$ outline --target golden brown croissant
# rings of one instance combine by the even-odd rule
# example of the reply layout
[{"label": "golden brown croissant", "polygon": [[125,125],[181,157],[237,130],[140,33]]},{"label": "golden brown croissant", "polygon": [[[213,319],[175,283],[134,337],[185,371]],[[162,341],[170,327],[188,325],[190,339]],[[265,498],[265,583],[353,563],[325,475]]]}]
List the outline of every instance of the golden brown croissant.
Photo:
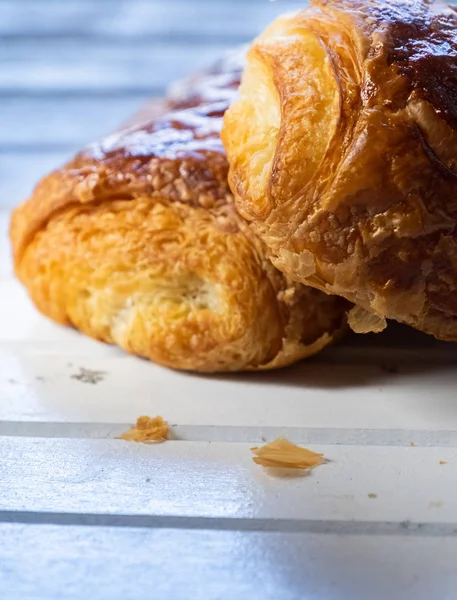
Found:
[{"label": "golden brown croissant", "polygon": [[64,167],[52,173],[39,183],[31,198],[14,212],[11,227],[16,272],[40,311],[60,324],[73,325],[91,337],[118,345],[128,351],[170,367],[211,372],[281,367],[319,351],[338,335],[345,320],[345,304],[318,291],[288,282],[267,260],[265,248],[237,214],[227,182],[228,166],[220,139],[221,118],[238,85],[241,70],[223,63],[200,79],[191,79],[164,103],[175,110],[157,118],[158,105],[153,103],[137,119],[141,124],[123,130],[86,149]]},{"label": "golden brown croissant", "polygon": [[253,229],[271,250],[273,263],[290,278],[345,297],[377,317],[379,328],[387,317],[401,321],[446,340],[457,340],[457,64],[457,12],[441,1],[429,0],[312,0],[310,8],[278,19],[252,45],[240,90],[240,98],[226,114],[223,136],[231,167],[230,181],[240,213],[253,223]]}]

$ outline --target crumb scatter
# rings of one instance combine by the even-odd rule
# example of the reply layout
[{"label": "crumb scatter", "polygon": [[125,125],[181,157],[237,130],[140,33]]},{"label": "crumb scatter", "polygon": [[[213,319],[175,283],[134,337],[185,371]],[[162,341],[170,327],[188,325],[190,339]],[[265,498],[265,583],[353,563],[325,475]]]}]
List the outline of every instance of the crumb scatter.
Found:
[{"label": "crumb scatter", "polygon": [[106,375],[106,372],[87,369],[81,366],[79,373],[71,375],[71,378],[81,382],[90,384],[94,385],[99,383],[104,380],[104,376]]}]

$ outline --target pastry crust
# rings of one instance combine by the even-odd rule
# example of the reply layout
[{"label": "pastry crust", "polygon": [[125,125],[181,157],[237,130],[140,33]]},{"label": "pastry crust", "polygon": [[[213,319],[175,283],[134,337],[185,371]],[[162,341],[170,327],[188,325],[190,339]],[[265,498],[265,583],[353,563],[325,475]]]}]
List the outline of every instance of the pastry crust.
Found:
[{"label": "pastry crust", "polygon": [[281,17],[252,44],[238,99],[226,114],[223,136],[231,167],[230,180],[238,209],[269,248],[275,265],[292,279],[344,297],[382,319],[397,319],[444,340],[457,340],[457,237],[455,232],[457,213],[457,13],[443,2],[431,0],[312,0],[309,9]]},{"label": "pastry crust", "polygon": [[[210,72],[187,82],[164,103],[152,103],[136,119],[137,125],[126,128],[87,148],[64,167],[51,173],[38,184],[31,198],[14,212],[10,229],[16,271],[38,309],[56,322],[75,327],[93,338],[117,345],[130,352],[174,368],[209,372],[277,368],[318,352],[340,334],[345,322],[345,303],[307,287],[292,284],[268,262],[265,247],[237,213],[227,182],[228,166],[220,139],[221,120],[239,82],[240,66],[224,72],[228,65],[224,62]],[[225,76],[227,90],[219,84]]]}]

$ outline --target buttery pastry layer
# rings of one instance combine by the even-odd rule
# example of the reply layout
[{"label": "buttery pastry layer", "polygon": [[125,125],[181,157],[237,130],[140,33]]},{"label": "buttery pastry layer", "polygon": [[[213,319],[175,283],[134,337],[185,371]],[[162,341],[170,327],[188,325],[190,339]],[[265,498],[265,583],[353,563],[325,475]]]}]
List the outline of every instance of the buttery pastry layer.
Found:
[{"label": "buttery pastry layer", "polygon": [[220,139],[221,119],[239,84],[241,64],[233,59],[219,63],[214,69],[179,86],[164,103],[152,103],[134,119],[139,124],[128,127],[87,148],[64,167],[51,173],[38,184],[31,198],[13,213],[11,232],[16,272],[39,310],[60,324],[72,325],[88,335],[172,368],[202,371],[230,371],[281,367],[318,352],[340,334],[345,322],[346,302],[290,281],[268,261],[266,248],[236,211],[227,180],[228,165]]},{"label": "buttery pastry layer", "polygon": [[309,9],[279,18],[251,45],[238,99],[226,114],[223,137],[231,168],[229,178],[238,209],[269,248],[275,265],[291,279],[344,297],[382,319],[393,318],[444,339],[457,340],[457,240],[455,230],[457,214],[457,13],[443,2],[431,0],[312,0]]}]

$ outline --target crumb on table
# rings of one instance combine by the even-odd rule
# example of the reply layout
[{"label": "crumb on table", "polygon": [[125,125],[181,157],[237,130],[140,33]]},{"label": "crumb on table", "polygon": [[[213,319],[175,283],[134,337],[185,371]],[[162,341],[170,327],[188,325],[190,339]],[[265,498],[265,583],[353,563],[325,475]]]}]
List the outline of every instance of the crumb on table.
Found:
[{"label": "crumb on table", "polygon": [[254,455],[253,460],[256,464],[266,467],[296,469],[307,470],[315,467],[325,462],[323,454],[316,453],[296,445],[284,437],[280,438],[261,447],[250,448]]},{"label": "crumb on table", "polygon": [[71,375],[71,378],[81,382],[95,385],[96,384],[104,380],[104,376],[105,376],[107,372],[92,370],[81,367],[79,373]]},{"label": "crumb on table", "polygon": [[142,443],[159,443],[167,440],[170,432],[168,424],[160,415],[154,418],[147,416],[140,416],[137,420],[135,425],[126,432],[121,435],[121,439],[128,441],[132,441]]}]

